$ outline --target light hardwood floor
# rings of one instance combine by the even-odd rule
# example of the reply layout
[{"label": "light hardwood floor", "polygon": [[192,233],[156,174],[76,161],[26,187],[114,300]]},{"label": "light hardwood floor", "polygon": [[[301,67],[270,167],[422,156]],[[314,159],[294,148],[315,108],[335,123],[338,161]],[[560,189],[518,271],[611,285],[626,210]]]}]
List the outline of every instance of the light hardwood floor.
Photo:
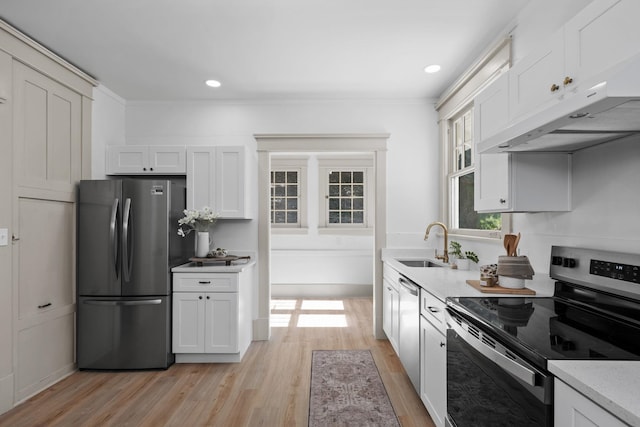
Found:
[{"label": "light hardwood floor", "polygon": [[[77,372],[42,392],[0,417],[0,426],[252,426],[307,426],[311,354],[313,349],[370,349],[399,420],[402,426],[434,426],[388,341],[374,339],[372,331],[372,300],[368,298],[346,298],[323,303],[319,299],[272,300],[272,321],[282,326],[272,328],[272,340],[253,342],[241,364],[175,364],[165,371],[107,372]],[[342,301],[345,309],[334,307]],[[332,326],[342,324],[347,327]]]}]

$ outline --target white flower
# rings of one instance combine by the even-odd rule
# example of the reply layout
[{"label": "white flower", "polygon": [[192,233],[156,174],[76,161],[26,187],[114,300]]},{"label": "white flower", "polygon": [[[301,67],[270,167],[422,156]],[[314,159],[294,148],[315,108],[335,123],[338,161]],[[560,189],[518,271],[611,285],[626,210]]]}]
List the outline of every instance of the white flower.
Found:
[{"label": "white flower", "polygon": [[[178,234],[183,237],[193,230],[200,231],[208,231],[211,226],[215,224],[220,215],[209,207],[204,207],[199,210],[183,210],[184,217],[178,220],[180,227],[178,230]],[[189,227],[186,231],[181,227],[183,226]]]}]

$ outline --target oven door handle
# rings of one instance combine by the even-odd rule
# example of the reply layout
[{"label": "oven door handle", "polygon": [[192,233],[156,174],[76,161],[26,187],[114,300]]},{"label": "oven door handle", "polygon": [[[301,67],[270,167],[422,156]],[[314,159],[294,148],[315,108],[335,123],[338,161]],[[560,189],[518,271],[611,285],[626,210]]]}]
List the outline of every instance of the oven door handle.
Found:
[{"label": "oven door handle", "polygon": [[466,342],[483,355],[511,374],[525,383],[533,387],[536,385],[535,380],[535,372],[527,367],[511,359],[497,351],[491,347],[481,342],[482,341],[470,334],[461,326],[457,324],[455,320],[450,320],[447,325],[452,329]]}]

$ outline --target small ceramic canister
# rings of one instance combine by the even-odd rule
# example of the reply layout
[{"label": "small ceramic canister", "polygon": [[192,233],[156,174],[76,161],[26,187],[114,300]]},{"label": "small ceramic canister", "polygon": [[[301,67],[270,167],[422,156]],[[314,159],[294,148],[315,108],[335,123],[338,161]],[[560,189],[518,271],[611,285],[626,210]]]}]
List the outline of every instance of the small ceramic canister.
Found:
[{"label": "small ceramic canister", "polygon": [[483,286],[494,286],[498,284],[497,264],[486,265],[480,266],[480,284]]}]

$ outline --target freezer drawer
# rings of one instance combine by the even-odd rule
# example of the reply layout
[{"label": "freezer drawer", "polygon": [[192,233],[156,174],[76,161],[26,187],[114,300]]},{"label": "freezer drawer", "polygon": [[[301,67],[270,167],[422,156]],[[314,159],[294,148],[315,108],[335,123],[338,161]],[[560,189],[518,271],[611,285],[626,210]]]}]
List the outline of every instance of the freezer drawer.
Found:
[{"label": "freezer drawer", "polygon": [[156,297],[133,297],[121,298],[99,297],[79,297],[78,304],[77,337],[77,360],[79,369],[111,370],[167,368],[173,363],[174,357],[171,351],[171,332],[170,297],[160,296]]}]

